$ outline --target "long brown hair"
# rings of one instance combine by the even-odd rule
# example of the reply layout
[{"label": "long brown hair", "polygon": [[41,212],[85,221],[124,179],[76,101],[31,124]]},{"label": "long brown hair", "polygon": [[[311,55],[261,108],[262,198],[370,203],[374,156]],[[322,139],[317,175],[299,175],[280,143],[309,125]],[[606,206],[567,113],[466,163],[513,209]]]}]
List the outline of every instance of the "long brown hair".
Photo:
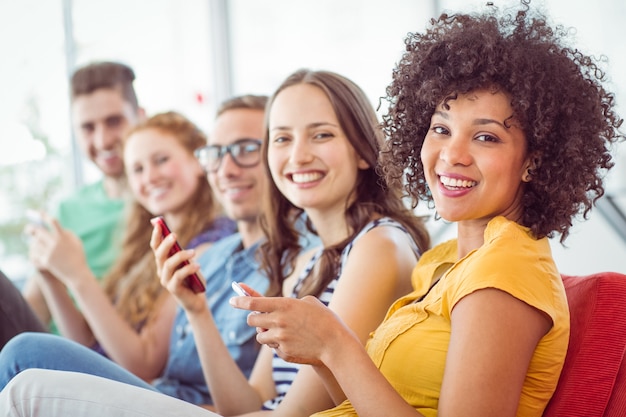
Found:
[{"label": "long brown hair", "polygon": [[[332,72],[301,69],[289,76],[280,86],[270,99],[266,113],[266,128],[263,149],[263,156],[267,173],[271,176],[268,165],[268,145],[269,135],[267,122],[272,103],[278,94],[288,87],[299,84],[309,84],[321,89],[330,100],[342,129],[353,147],[361,158],[367,162],[370,168],[359,171],[353,193],[354,197],[346,208],[345,214],[351,233],[347,238],[337,244],[324,248],[318,268],[304,284],[298,296],[319,295],[336,275],[341,252],[360,230],[377,215],[393,218],[407,229],[422,252],[430,246],[429,236],[422,219],[416,216],[405,206],[400,197],[401,187],[390,188],[378,170],[378,157],[383,138],[375,110],[360,87],[347,78]],[[285,277],[292,271],[297,256],[300,250],[299,233],[294,226],[294,219],[301,215],[303,210],[294,206],[283,196],[273,182],[269,181],[269,190],[261,223],[268,240],[262,247],[262,266],[270,278],[270,293],[279,294]],[[312,224],[308,223],[309,230],[313,232]]]},{"label": "long brown hair", "polygon": [[[130,205],[127,215],[121,253],[116,262],[105,276],[103,282],[105,291],[115,304],[118,311],[125,319],[135,327],[139,326],[148,319],[163,289],[157,276],[154,257],[149,245],[152,228],[149,220],[157,213],[151,213],[134,200]],[[185,228],[175,231],[181,246],[185,247],[193,237],[210,228],[219,211],[219,206],[214,200],[213,194],[205,175],[200,175],[198,188],[192,198],[185,206]],[[180,114],[173,112],[166,112],[154,116],[135,127],[126,134],[124,142],[133,134],[142,130],[155,129],[173,136],[191,154],[198,148],[205,145],[207,141],[206,135],[190,121]]]}]

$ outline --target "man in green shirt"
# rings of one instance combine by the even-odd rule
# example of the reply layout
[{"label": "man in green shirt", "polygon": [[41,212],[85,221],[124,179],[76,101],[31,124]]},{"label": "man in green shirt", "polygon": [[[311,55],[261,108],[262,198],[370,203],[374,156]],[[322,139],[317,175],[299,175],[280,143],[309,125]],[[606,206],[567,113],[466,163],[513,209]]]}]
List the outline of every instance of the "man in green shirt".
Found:
[{"label": "man in green shirt", "polygon": [[[73,75],[71,81],[71,107],[73,126],[77,141],[86,157],[93,162],[102,173],[102,179],[92,184],[84,186],[60,203],[56,211],[56,215],[61,226],[75,233],[82,242],[89,266],[94,274],[100,278],[105,274],[114,261],[120,248],[119,233],[122,225],[125,202],[129,193],[123,165],[121,142],[126,131],[144,118],[144,111],[139,105],[133,85],[135,75],[132,69],[124,64],[113,62],[96,62],[78,69]],[[51,316],[38,282],[46,272],[39,272],[26,283],[23,294],[30,305],[44,323],[50,323]],[[50,236],[58,241],[54,243],[59,247],[63,247],[62,236]]]}]

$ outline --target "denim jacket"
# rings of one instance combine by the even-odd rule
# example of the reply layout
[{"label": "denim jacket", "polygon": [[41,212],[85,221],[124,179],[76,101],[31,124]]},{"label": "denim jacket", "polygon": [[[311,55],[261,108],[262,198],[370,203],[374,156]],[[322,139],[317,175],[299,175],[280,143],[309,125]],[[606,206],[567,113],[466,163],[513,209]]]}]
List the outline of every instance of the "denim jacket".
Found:
[{"label": "denim jacket", "polygon": [[[244,374],[248,377],[256,360],[260,348],[255,338],[256,328],[248,326],[246,321],[249,311],[234,309],[227,300],[236,295],[231,288],[231,281],[244,282],[262,294],[268,289],[269,281],[260,270],[256,255],[260,242],[242,250],[241,236],[237,233],[217,242],[200,256],[198,262],[201,266],[201,271],[206,280],[206,299],[220,333],[231,355],[235,360]],[[170,340],[170,351],[168,361],[162,377],[153,382],[154,387],[164,393],[194,404],[213,404],[206,385],[191,327],[183,309],[179,306]]]}]

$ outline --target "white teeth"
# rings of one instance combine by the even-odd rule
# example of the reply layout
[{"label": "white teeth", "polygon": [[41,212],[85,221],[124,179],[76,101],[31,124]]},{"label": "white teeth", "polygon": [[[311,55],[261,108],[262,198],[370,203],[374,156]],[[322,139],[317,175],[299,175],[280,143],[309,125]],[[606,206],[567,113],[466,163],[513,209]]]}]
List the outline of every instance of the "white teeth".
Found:
[{"label": "white teeth", "polygon": [[98,153],[99,157],[103,158],[107,158],[116,157],[117,155],[117,151],[113,150],[103,150]]},{"label": "white teeth", "polygon": [[443,185],[447,187],[454,188],[469,188],[474,186],[478,183],[476,181],[462,180],[459,179],[442,176],[440,176],[440,180]]},{"label": "white teeth", "polygon": [[159,197],[167,192],[167,188],[159,187],[160,188],[155,188],[150,190],[150,196],[153,197]]},{"label": "white teeth", "polygon": [[241,187],[238,187],[234,188],[228,188],[224,190],[225,194],[231,195],[232,194],[236,194],[244,190],[246,188]]},{"label": "white teeth", "polygon": [[315,181],[319,179],[323,176],[321,173],[317,172],[311,172],[307,173],[296,173],[292,174],[292,181],[299,184],[302,183],[306,183]]}]

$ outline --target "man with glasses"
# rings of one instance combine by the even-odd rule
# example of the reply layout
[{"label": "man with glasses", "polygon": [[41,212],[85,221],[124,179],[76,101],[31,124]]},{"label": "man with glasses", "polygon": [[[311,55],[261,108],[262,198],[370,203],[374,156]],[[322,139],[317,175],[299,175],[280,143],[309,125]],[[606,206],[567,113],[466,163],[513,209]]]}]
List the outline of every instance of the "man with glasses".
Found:
[{"label": "man with glasses", "polygon": [[[227,215],[237,223],[238,233],[218,241],[196,261],[201,267],[202,276],[206,279],[206,291],[207,303],[216,325],[229,352],[246,376],[250,374],[260,347],[255,339],[256,330],[247,325],[246,314],[241,314],[229,305],[228,300],[235,294],[231,288],[231,282],[243,282],[263,293],[268,287],[269,281],[259,269],[257,250],[264,237],[259,221],[261,202],[268,178],[261,160],[261,139],[264,133],[264,113],[267,97],[247,95],[225,101],[218,111],[213,130],[209,137],[207,146],[196,151],[196,155],[207,173],[212,189]],[[201,346],[206,335],[193,329],[184,310],[179,306],[170,340],[170,355],[163,375],[152,384],[160,391],[195,404],[212,404],[202,369],[196,346]],[[216,343],[212,339],[204,343]]]},{"label": "man with glasses", "polygon": [[223,157],[228,153],[233,159],[234,163],[241,167],[252,167],[259,163],[259,150],[261,146],[261,141],[257,139],[240,139],[229,145],[224,146],[218,145],[209,145],[200,149],[196,150],[195,155],[208,172],[217,172],[221,163]]}]

